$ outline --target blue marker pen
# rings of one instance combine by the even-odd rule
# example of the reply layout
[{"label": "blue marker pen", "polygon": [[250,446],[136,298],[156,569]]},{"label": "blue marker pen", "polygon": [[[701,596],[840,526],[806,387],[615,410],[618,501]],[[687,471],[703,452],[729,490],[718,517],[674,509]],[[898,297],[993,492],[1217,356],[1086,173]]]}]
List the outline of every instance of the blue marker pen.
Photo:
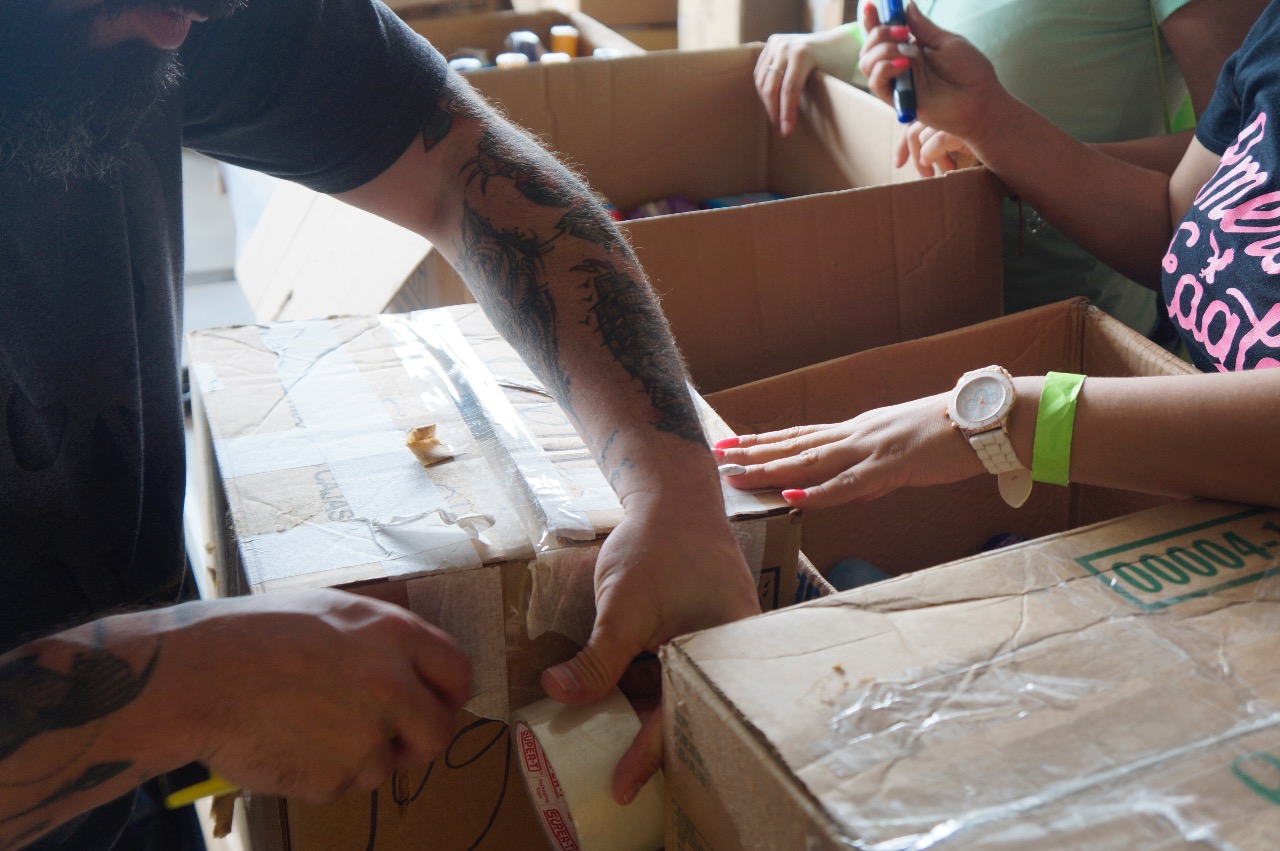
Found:
[{"label": "blue marker pen", "polygon": [[[900,123],[910,123],[916,119],[916,97],[912,72],[909,71],[895,78],[893,96],[895,109]],[[883,24],[893,26],[906,25],[903,0],[883,0],[882,8]]]}]

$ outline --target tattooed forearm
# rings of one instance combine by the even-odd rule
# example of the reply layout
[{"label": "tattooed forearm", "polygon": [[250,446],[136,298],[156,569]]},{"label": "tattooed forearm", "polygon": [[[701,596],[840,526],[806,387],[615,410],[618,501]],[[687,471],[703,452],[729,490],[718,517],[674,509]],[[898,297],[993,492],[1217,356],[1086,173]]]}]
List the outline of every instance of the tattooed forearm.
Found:
[{"label": "tattooed forearm", "polygon": [[483,112],[476,95],[465,88],[466,84],[451,75],[447,81],[442,95],[437,104],[437,108],[423,117],[421,131],[425,151],[432,151],[453,129],[455,117],[476,118]]},{"label": "tattooed forearm", "polygon": [[499,229],[464,202],[462,229],[463,250],[457,268],[497,328],[521,353],[563,406],[571,411],[570,380],[560,361],[556,306],[545,281],[543,258],[546,248],[535,236],[516,229]]},{"label": "tattooed forearm", "polygon": [[678,355],[669,341],[669,333],[662,320],[660,311],[650,291],[624,271],[605,261],[592,259],[574,267],[574,271],[584,272],[589,276],[583,286],[587,293],[591,323],[617,361],[633,379],[640,383],[654,409],[653,423],[657,429],[704,446],[705,440],[689,391],[682,378],[685,373]]},{"label": "tattooed forearm", "polygon": [[150,678],[158,657],[158,648],[143,670],[136,675],[123,659],[107,651],[95,649],[76,654],[69,672],[65,674],[53,671],[40,664],[38,655],[23,656],[0,667],[0,759],[6,758],[34,737],[48,731],[77,727],[116,711],[136,698]]},{"label": "tattooed forearm", "polygon": [[115,762],[101,763],[89,766],[78,776],[62,784],[43,799],[26,809],[0,819],[0,824],[7,823],[59,802],[79,792],[89,791],[115,777],[132,767],[133,763],[128,761],[117,761]]}]

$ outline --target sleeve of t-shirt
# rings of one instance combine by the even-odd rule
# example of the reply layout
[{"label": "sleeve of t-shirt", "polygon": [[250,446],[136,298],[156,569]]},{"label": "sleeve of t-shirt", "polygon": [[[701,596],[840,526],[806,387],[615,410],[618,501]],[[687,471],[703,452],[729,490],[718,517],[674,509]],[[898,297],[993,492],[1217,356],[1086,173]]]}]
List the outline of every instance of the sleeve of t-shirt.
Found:
[{"label": "sleeve of t-shirt", "polygon": [[300,183],[318,192],[333,193],[354,189],[377,176],[399,157],[436,110],[448,68],[441,54],[377,0],[252,0],[226,19],[196,26],[182,52],[184,75],[182,86],[185,146],[230,163]]},{"label": "sleeve of t-shirt", "polygon": [[1236,83],[1236,71],[1240,52],[1231,55],[1224,64],[1210,102],[1196,124],[1195,136],[1206,149],[1220,156],[1235,142],[1241,128],[1240,104]]}]

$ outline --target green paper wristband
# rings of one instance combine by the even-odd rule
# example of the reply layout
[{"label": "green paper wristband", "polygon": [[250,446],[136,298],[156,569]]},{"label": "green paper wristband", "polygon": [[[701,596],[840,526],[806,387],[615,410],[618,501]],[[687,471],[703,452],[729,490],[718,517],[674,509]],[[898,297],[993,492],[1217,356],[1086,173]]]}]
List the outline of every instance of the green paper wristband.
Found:
[{"label": "green paper wristband", "polygon": [[1066,486],[1069,481],[1071,448],[1078,395],[1085,379],[1084,375],[1050,372],[1045,377],[1038,410],[1033,448],[1032,481]]},{"label": "green paper wristband", "polygon": [[860,23],[856,22],[851,22],[840,25],[840,29],[842,29],[861,47],[864,43],[864,34]]}]

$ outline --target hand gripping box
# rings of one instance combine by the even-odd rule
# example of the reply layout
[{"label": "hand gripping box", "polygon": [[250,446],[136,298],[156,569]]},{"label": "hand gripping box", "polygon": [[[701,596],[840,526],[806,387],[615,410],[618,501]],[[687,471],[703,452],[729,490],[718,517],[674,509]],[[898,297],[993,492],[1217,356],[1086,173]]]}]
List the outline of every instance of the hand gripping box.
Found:
[{"label": "hand gripping box", "polygon": [[669,851],[908,849],[1270,849],[1280,834],[1280,510],[1190,499],[858,588],[832,597],[678,639],[663,650]]},{"label": "hand gripping box", "polygon": [[[474,691],[455,741],[427,772],[401,773],[373,795],[351,796],[325,808],[251,797],[249,811],[256,849],[424,848],[454,851],[543,847],[540,830],[511,761],[512,746],[505,722],[511,710],[543,696],[537,678],[543,668],[570,657],[586,641],[594,615],[593,566],[600,542],[621,519],[621,507],[565,415],[475,305],[408,314],[289,322],[195,332],[189,341],[199,461],[210,490],[211,528],[225,527],[216,548],[217,581],[223,594],[275,593],[295,588],[338,587],[400,603],[454,635],[472,657]],[[777,500],[726,492],[726,506],[749,564],[758,575],[764,608],[791,602],[797,593],[798,517]],[[431,424],[453,458],[425,469],[404,443],[407,430]],[[729,434],[723,424],[700,402],[711,439]]]},{"label": "hand gripping box", "polygon": [[[708,393],[853,352],[958,328],[1000,315],[1003,307],[999,189],[988,171],[973,168],[926,180],[892,165],[901,130],[891,108],[852,86],[821,75],[808,88],[797,129],[785,139],[773,130],[751,81],[758,45],[721,50],[649,54],[606,61],[587,59],[561,65],[471,72],[467,80],[574,165],[589,183],[623,211],[679,193],[695,200],[769,190],[788,196],[783,200],[627,221],[624,230],[660,296],[669,322],[700,390]],[[259,321],[438,307],[472,300],[458,276],[426,240],[327,197],[288,185],[276,192],[236,269]]]},{"label": "hand gripping box", "polygon": [[[1191,366],[1079,298],[1044,306],[946,333],[855,354],[708,395],[707,399],[738,434],[762,433],[805,424],[838,423],[869,410],[950,391],[962,373],[996,363],[1018,375],[1042,375],[1051,370],[1103,377],[1192,374]],[[806,512],[802,548],[823,575],[843,559],[860,559],[893,576],[973,555],[998,536],[1034,538],[1161,504],[1166,497],[1076,484],[1066,488],[1036,483],[1026,504],[1014,510],[1001,499],[993,476],[981,476],[944,486],[900,489],[879,499]]]}]

